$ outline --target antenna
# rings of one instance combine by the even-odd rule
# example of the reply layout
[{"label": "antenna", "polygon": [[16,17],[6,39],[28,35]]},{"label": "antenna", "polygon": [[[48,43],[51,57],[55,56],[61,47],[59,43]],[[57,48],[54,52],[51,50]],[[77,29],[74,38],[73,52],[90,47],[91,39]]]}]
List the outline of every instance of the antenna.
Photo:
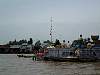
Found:
[{"label": "antenna", "polygon": [[52,37],[52,32],[53,28],[52,30],[53,25],[52,27],[52,21],[53,23],[52,16],[50,21],[51,23],[50,33],[51,43],[53,42]]}]

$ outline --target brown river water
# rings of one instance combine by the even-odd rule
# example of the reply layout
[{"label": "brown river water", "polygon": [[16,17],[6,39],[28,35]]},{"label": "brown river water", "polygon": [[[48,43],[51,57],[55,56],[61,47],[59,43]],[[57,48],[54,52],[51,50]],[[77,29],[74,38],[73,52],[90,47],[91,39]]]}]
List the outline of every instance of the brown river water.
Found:
[{"label": "brown river water", "polygon": [[100,75],[100,62],[61,62],[45,61],[33,61],[32,58],[18,58],[16,54],[0,54],[0,75]]}]

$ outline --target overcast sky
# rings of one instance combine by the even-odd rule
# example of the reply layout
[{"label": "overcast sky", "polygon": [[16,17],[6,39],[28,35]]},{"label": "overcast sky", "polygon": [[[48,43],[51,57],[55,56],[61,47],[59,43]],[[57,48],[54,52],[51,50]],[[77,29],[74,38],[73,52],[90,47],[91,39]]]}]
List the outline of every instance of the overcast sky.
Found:
[{"label": "overcast sky", "polygon": [[6,43],[10,40],[15,40],[13,39],[19,40],[24,38],[28,39],[31,37],[32,37],[34,41],[39,40],[45,40],[50,39],[50,34],[49,36],[50,28],[50,18],[52,15],[53,19],[53,39],[57,39],[56,38],[61,40],[65,39],[66,40],[71,40],[71,41],[78,38],[80,34],[83,34],[83,37],[89,37],[93,34],[99,34],[100,36],[100,0],[0,0],[0,43]]}]

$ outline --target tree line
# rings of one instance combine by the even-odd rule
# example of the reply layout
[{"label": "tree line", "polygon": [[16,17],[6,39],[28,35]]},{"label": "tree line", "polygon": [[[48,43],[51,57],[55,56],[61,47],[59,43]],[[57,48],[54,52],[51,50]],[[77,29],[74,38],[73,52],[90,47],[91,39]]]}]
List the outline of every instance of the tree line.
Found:
[{"label": "tree line", "polygon": [[[23,39],[18,41],[15,39],[14,41],[10,41],[4,46],[6,47],[0,48],[0,53],[4,53],[2,54],[8,53],[12,53],[10,54],[17,53],[26,53],[24,52],[29,53],[31,53],[35,51],[42,51],[47,47],[43,47],[41,41],[39,40],[34,43],[34,46],[33,43],[33,39],[31,38],[28,39],[30,40]],[[32,51],[28,52],[30,51],[26,50],[24,51],[19,48],[18,50],[17,48],[13,49],[12,48],[10,49],[11,44],[12,45],[21,45],[22,46],[25,42],[27,45],[31,45],[32,47]],[[47,43],[50,47],[50,45],[54,46],[59,45],[61,44],[59,40],[57,38],[55,42],[55,43],[50,42],[49,40],[43,41],[43,43]]]},{"label": "tree line", "polygon": [[31,38],[28,40],[24,39],[17,41],[16,39],[13,41],[8,41],[10,42],[6,45],[23,45],[21,44],[26,43],[30,45],[31,44],[33,44],[33,39]]}]

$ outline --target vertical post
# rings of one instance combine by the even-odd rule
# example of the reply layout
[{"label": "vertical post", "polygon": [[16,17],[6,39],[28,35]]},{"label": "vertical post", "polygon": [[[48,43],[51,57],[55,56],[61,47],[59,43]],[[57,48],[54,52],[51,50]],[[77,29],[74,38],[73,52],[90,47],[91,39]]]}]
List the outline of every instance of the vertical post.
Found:
[{"label": "vertical post", "polygon": [[49,21],[51,21],[51,25],[50,32],[51,44],[53,42],[52,37],[52,21],[53,21],[51,16],[51,20]]}]

